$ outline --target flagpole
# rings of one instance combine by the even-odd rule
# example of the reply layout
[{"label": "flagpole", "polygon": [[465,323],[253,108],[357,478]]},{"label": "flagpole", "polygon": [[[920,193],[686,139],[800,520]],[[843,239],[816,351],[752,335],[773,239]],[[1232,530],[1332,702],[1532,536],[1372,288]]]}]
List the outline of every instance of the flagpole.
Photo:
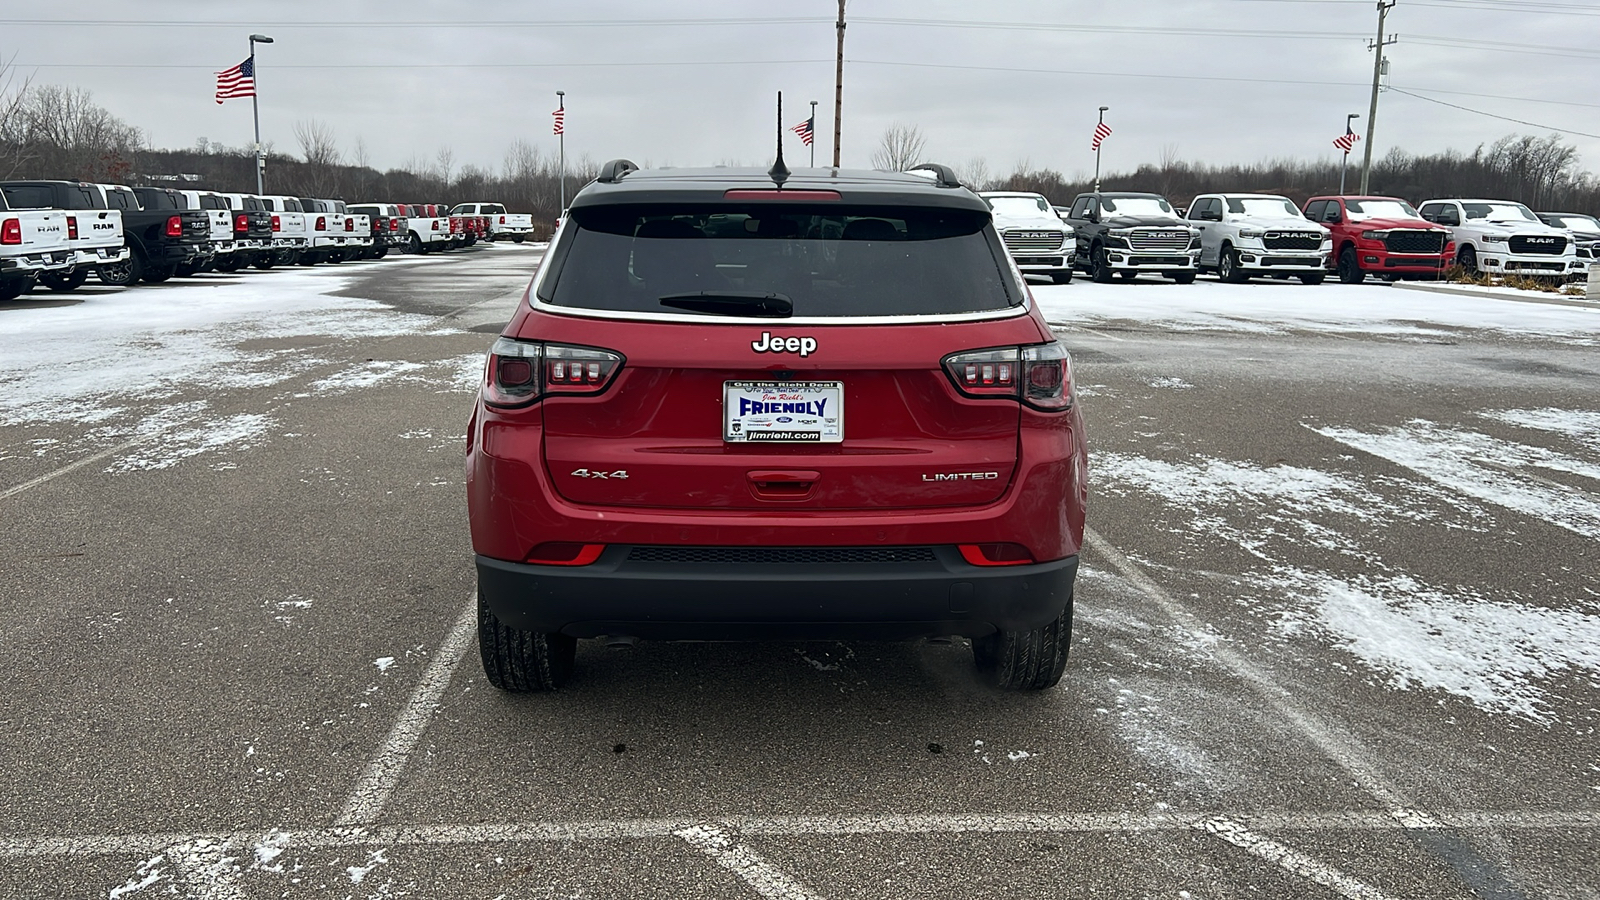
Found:
[{"label": "flagpole", "polygon": [[558,90],[557,92],[559,106],[559,110],[563,112],[561,119],[562,128],[558,138],[559,143],[560,197],[560,208],[557,216],[565,216],[565,173],[564,136],[565,129],[564,120],[564,91]]},{"label": "flagpole", "polygon": [[[1093,191],[1097,194],[1100,190],[1101,156],[1103,144],[1103,140],[1097,140],[1096,150],[1096,165]],[[1103,125],[1104,112],[1109,110],[1109,106],[1101,106],[1099,109],[1099,119],[1097,125]]]},{"label": "flagpole", "polygon": [[[1340,192],[1341,197],[1345,194],[1348,169],[1348,161],[1350,153],[1350,146],[1346,146],[1344,150],[1344,161],[1341,170]],[[1353,133],[1351,125],[1354,119],[1359,118],[1359,114],[1347,114],[1347,127],[1346,136]]]},{"label": "flagpole", "polygon": [[260,133],[258,96],[259,92],[259,73],[257,68],[254,47],[256,43],[273,43],[273,37],[252,33],[249,38],[249,56],[253,85],[251,95],[254,121],[257,188],[257,196],[264,194],[264,154],[262,148]]},{"label": "flagpole", "polygon": [[815,143],[815,114],[818,101],[810,101],[811,111],[810,128],[811,132],[810,151],[810,163],[811,167],[815,168],[815,154],[816,150]]}]

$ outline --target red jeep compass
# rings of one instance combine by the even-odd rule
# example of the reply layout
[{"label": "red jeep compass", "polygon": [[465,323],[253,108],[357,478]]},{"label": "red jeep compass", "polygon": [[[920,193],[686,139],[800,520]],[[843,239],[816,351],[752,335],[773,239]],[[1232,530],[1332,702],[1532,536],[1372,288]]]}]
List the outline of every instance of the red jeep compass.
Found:
[{"label": "red jeep compass", "polygon": [[1042,689],[1058,682],[1066,662],[1086,495],[1084,425],[1075,401],[1069,356],[1047,326],[993,227],[989,208],[942,166],[924,167],[936,177],[836,170],[641,170],[619,159],[579,194],[516,313],[490,352],[467,439],[468,499],[479,582],[479,642],[487,678],[505,691],[551,690],[570,676],[579,638],[726,639],[970,638],[980,670],[1003,689]]}]

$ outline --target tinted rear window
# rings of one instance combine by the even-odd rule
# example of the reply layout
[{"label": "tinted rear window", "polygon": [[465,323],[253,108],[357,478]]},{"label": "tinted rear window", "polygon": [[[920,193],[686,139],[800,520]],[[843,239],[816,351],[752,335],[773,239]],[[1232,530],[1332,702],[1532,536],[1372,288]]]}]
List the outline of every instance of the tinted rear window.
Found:
[{"label": "tinted rear window", "polygon": [[174,193],[159,189],[136,189],[134,191],[143,208],[147,210],[183,210],[187,208],[186,198]]},{"label": "tinted rear window", "polygon": [[540,298],[553,305],[659,314],[691,314],[660,304],[663,296],[699,292],[780,293],[792,300],[794,317],[837,317],[953,314],[1003,309],[1021,304],[1020,288],[1012,281],[1002,248],[994,237],[988,212],[923,208],[848,207],[836,203],[821,205],[748,206],[722,205],[704,209],[610,206],[572,211],[578,227],[565,235],[556,268],[541,286]]},{"label": "tinted rear window", "polygon": [[4,194],[8,205],[13,209],[48,208],[55,207],[54,194],[51,188],[44,186],[6,186],[0,189]]}]

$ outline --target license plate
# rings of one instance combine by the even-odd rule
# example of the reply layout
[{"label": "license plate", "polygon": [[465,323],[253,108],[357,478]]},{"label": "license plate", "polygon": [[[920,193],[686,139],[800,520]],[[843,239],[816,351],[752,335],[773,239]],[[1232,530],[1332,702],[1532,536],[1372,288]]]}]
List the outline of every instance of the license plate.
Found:
[{"label": "license plate", "polygon": [[804,443],[837,443],[843,441],[842,382],[724,382],[724,441],[741,443]]}]

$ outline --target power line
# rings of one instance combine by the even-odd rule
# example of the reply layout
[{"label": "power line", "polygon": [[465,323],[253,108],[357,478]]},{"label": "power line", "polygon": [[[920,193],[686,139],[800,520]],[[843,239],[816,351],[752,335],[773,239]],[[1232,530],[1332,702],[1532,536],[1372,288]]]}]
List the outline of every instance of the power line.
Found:
[{"label": "power line", "polygon": [[[827,23],[833,20],[823,17],[792,17],[766,18],[748,17],[744,18],[678,18],[579,20],[475,20],[324,22],[293,21],[245,23],[253,27],[280,29],[324,29],[431,28],[530,27],[549,28],[572,27],[618,27],[783,25]],[[41,19],[0,19],[0,24],[61,27],[82,26],[149,27],[163,28],[184,27],[237,29],[243,26],[236,22],[205,22],[193,20]]]},{"label": "power line", "polygon": [[1564,134],[1600,139],[1600,135],[1588,133],[1546,125],[1500,115],[1424,96],[1397,88],[1390,87],[1391,91],[1415,98],[1420,100],[1501,120]]}]

